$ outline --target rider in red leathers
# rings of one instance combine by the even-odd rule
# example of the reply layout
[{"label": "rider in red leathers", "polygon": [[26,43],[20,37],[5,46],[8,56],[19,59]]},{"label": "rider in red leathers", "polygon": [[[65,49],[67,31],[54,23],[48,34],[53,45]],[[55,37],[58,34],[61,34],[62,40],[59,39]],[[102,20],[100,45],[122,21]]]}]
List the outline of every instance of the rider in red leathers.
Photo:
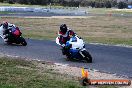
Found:
[{"label": "rider in red leathers", "polygon": [[0,25],[3,25],[3,27],[5,30],[3,33],[4,37],[4,41],[8,41],[8,37],[10,37],[8,36],[17,37],[21,35],[21,33],[18,27],[17,27],[13,24],[6,22],[2,22],[4,23]]},{"label": "rider in red leathers", "polygon": [[59,34],[58,32],[59,38],[59,43],[62,44],[60,45],[64,47],[66,43],[70,38],[70,37],[75,35],[74,31],[69,28],[68,28],[66,24],[62,24],[60,27]]},{"label": "rider in red leathers", "polygon": [[[66,56],[70,56],[68,52],[68,49],[66,49],[65,45],[67,41],[69,41],[71,37],[71,36],[75,36],[76,34],[74,31],[69,28],[68,28],[66,24],[62,24],[60,27],[58,34],[59,36],[59,43],[60,43],[62,47],[62,51],[63,55],[67,54],[68,55]],[[71,57],[67,57],[69,58]]]}]

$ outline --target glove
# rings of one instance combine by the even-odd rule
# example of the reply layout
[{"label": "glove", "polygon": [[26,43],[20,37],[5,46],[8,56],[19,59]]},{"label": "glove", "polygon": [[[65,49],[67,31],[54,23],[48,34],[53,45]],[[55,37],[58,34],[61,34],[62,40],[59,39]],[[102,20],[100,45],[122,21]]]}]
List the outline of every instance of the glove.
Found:
[{"label": "glove", "polygon": [[65,47],[65,44],[60,45],[63,47]]},{"label": "glove", "polygon": [[8,35],[9,34],[2,35],[4,36],[4,39],[7,39]]}]

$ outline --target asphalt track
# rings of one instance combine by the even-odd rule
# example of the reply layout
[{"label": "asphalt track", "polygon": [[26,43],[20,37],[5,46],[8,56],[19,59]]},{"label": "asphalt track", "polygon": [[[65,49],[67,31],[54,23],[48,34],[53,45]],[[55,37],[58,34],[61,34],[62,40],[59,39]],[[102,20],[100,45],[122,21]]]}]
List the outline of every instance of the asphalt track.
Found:
[{"label": "asphalt track", "polygon": [[132,48],[125,47],[115,46],[99,45],[87,44],[86,45],[87,50],[90,52],[93,58],[93,63],[86,63],[75,61],[67,61],[63,58],[65,58],[65,56],[62,56],[60,48],[55,42],[56,41],[43,40],[39,40],[27,39],[28,44],[27,46],[23,46],[9,45],[3,43],[1,37],[0,39],[0,52],[9,55],[16,56],[20,56],[20,57],[33,59],[46,61],[50,62],[57,63],[67,64],[73,66],[82,67],[82,66],[89,69],[96,69],[100,71],[105,72],[112,73],[120,76],[124,76],[127,77],[132,78]]}]

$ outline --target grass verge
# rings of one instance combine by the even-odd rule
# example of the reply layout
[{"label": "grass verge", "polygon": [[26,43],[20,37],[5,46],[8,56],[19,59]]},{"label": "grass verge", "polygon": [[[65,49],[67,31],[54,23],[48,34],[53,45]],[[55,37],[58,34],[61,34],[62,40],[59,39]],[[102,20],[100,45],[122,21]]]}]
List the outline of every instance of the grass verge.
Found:
[{"label": "grass verge", "polygon": [[48,68],[46,67],[42,68],[37,66],[39,64],[36,62],[30,61],[26,61],[18,59],[14,59],[5,57],[1,57],[3,58],[0,58],[0,88],[84,88],[80,85],[79,85],[78,81],[62,74],[56,73],[52,71],[52,68]]},{"label": "grass verge", "polygon": [[132,45],[132,29],[131,31],[132,25],[132,19],[130,18],[121,17],[103,16],[97,16],[99,17],[94,16],[96,17],[78,18],[65,18],[61,17],[51,18],[53,17],[45,18],[26,18],[8,17],[2,17],[0,18],[1,22],[2,20],[6,21],[5,20],[11,23],[13,23],[20,27],[21,30],[22,28],[23,36],[29,38],[55,40],[56,36],[57,36],[57,32],[59,29],[60,24],[65,23],[72,29],[80,36],[86,40],[86,42],[97,43],[114,44],[119,44]]},{"label": "grass verge", "polygon": [[[35,61],[31,61],[23,60],[18,58],[4,57],[0,57],[0,88],[85,88],[87,87],[83,87],[79,84],[78,79],[69,75],[63,74],[56,72],[55,72],[53,68],[49,68],[52,66],[48,66],[51,64],[42,63],[45,65],[43,66],[41,66],[40,62]],[[99,88],[116,88],[118,87],[110,86],[100,86]],[[88,86],[87,88],[89,88]],[[97,88],[99,87],[95,87]]]},{"label": "grass verge", "polygon": [[12,12],[4,11],[0,11],[0,14],[5,14],[3,15],[8,14],[15,14],[17,12]]},{"label": "grass verge", "polygon": [[113,8],[115,9],[111,8],[88,8],[87,11],[88,13],[97,14],[109,14],[107,15],[112,14],[121,14],[128,15],[132,15],[132,10],[130,9],[119,9]]},{"label": "grass verge", "polygon": [[31,5],[19,4],[14,4],[4,3],[0,3],[0,6],[11,6],[24,7],[43,7],[40,5]]}]

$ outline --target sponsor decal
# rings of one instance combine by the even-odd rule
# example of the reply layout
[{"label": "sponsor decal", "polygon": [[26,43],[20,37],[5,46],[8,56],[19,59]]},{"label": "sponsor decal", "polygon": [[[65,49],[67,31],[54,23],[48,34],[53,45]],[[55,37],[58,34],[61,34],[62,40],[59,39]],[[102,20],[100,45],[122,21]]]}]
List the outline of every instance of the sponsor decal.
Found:
[{"label": "sponsor decal", "polygon": [[129,85],[127,86],[131,85],[131,81],[127,79],[92,79],[88,78],[89,74],[87,70],[83,70],[85,69],[83,68],[81,69],[82,75],[82,76],[80,80],[81,85],[85,86],[90,85]]}]

